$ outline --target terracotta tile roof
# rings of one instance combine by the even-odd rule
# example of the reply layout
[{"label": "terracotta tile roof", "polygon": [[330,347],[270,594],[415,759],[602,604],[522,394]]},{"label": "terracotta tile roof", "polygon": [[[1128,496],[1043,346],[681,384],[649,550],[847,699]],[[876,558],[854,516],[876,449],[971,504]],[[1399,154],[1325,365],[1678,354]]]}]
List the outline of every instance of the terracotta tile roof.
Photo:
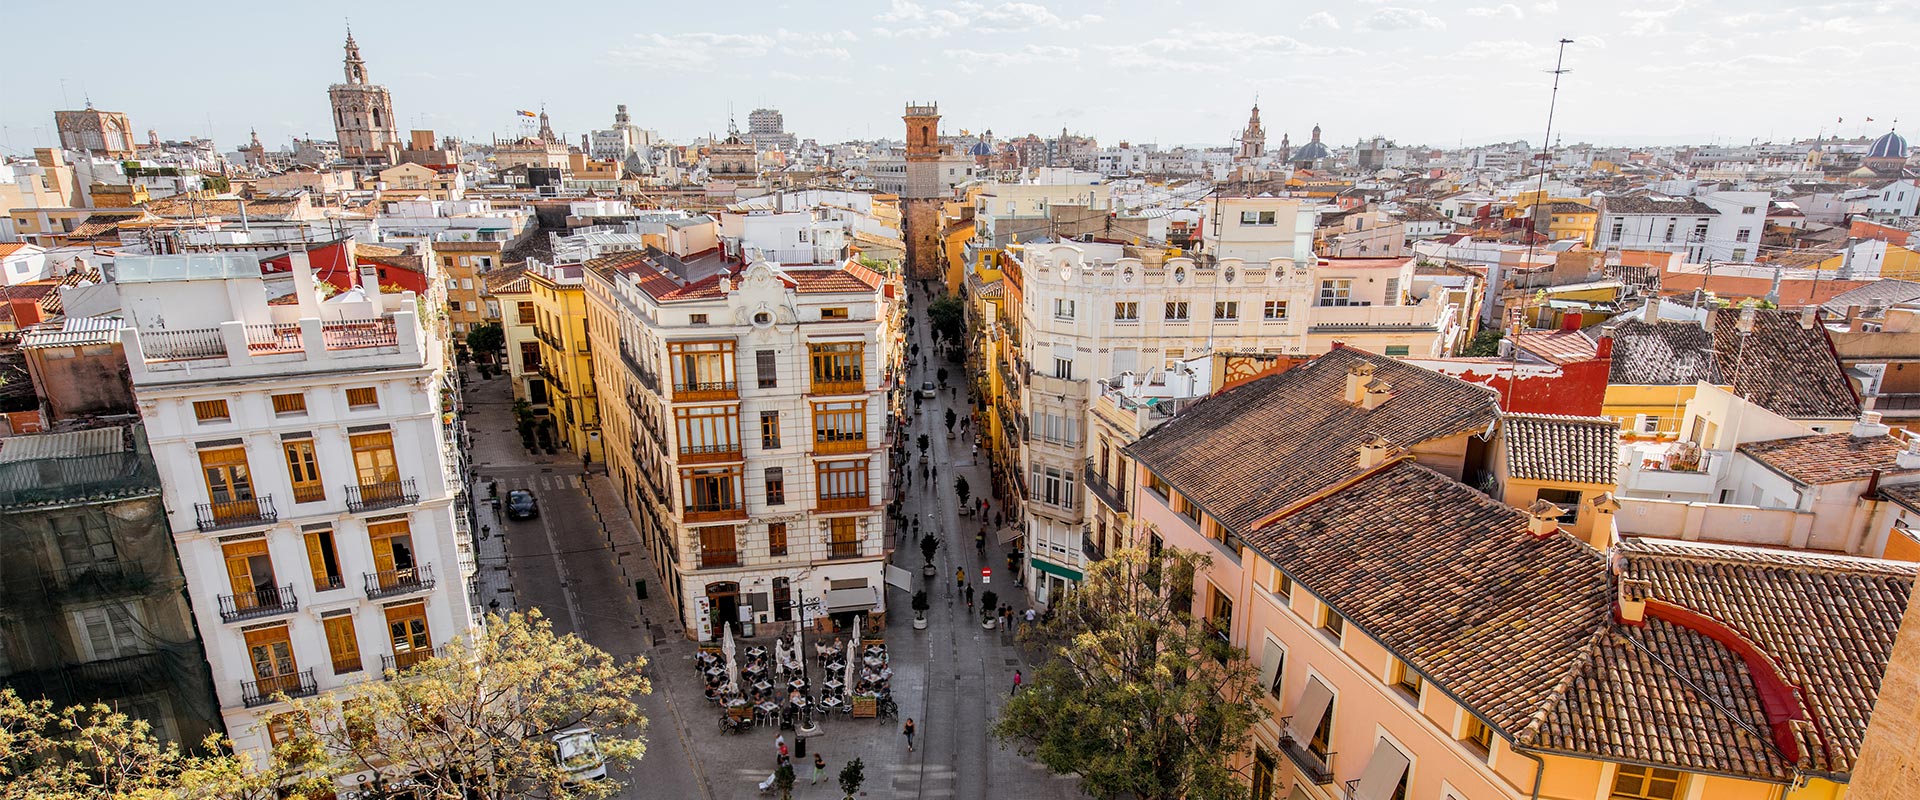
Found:
[{"label": "terracotta tile roof", "polygon": [[1718,211],[1693,197],[1670,197],[1657,195],[1641,194],[1637,195],[1609,195],[1603,199],[1605,211],[1611,215],[1634,214],[1683,215],[1691,216],[1698,215],[1717,216]]},{"label": "terracotta tile roof", "polygon": [[1594,213],[1598,210],[1584,203],[1573,201],[1555,201],[1545,204],[1547,211],[1551,214],[1573,214]]},{"label": "terracotta tile roof", "polygon": [[1870,282],[1858,288],[1848,290],[1831,298],[1822,307],[1826,317],[1838,319],[1846,315],[1848,307],[1877,305],[1887,307],[1920,300],[1920,282],[1892,279],[1884,279]]},{"label": "terracotta tile roof", "polygon": [[795,282],[797,293],[869,293],[877,289],[881,282],[877,273],[857,264],[849,264],[838,268],[821,270],[812,270],[788,268],[783,271]]},{"label": "terracotta tile roof", "polygon": [[1808,486],[1864,480],[1876,469],[1888,474],[1903,474],[1917,471],[1900,469],[1895,458],[1905,448],[1900,441],[1886,435],[1856,437],[1847,431],[1740,444],[1738,450],[1791,479]]},{"label": "terracotta tile roof", "polygon": [[1615,485],[1620,425],[1609,418],[1507,413],[1502,416],[1502,435],[1509,474],[1523,480]]},{"label": "terracotta tile roof", "polygon": [[[171,218],[191,218],[216,217],[238,219],[242,216],[242,200],[238,198],[193,198],[181,195],[151,201],[143,207],[157,216]],[[244,213],[250,219],[289,219],[301,209],[301,198],[258,197],[244,202]]]},{"label": "terracotta tile roof", "polygon": [[[1127,452],[1229,528],[1243,532],[1257,521],[1358,473],[1358,446],[1376,435],[1408,449],[1429,440],[1489,430],[1497,416],[1496,396],[1491,390],[1393,359],[1343,347],[1294,368],[1235,386],[1192,404],[1127,448]],[[1344,400],[1348,369],[1364,362],[1374,367],[1374,379],[1391,385],[1395,396],[1372,411]]]},{"label": "terracotta tile roof", "polygon": [[1742,309],[1724,308],[1716,310],[1712,316],[1716,354],[1721,373],[1737,394],[1782,416],[1798,419],[1836,419],[1858,417],[1860,402],[1838,359],[1824,326],[1818,323],[1803,329],[1795,312],[1779,310],[1755,310],[1755,327],[1750,335],[1742,335],[1737,328]]},{"label": "terracotta tile roof", "polygon": [[1555,364],[1579,363],[1594,360],[1597,355],[1597,342],[1583,331],[1551,330],[1525,330],[1518,335],[1517,344],[1522,350]]},{"label": "terracotta tile roof", "polygon": [[0,258],[4,258],[9,257],[22,250],[33,245],[23,243],[0,243]]},{"label": "terracotta tile roof", "polygon": [[1624,320],[1612,328],[1613,348],[1608,383],[1627,385],[1691,385],[1699,381],[1720,383],[1715,367],[1712,334],[1694,322],[1664,321],[1650,324],[1636,317]]},{"label": "terracotta tile roof", "polygon": [[1920,511],[1920,482],[1895,484],[1891,486],[1882,485],[1879,490],[1882,499],[1897,503],[1911,510]]},{"label": "terracotta tile roof", "polygon": [[399,256],[405,253],[403,249],[368,243],[361,243],[357,242],[354,247],[357,255],[370,258],[389,257]]},{"label": "terracotta tile roof", "polygon": [[500,267],[482,274],[483,287],[487,294],[515,294],[528,292],[529,288],[523,264],[510,267]]}]

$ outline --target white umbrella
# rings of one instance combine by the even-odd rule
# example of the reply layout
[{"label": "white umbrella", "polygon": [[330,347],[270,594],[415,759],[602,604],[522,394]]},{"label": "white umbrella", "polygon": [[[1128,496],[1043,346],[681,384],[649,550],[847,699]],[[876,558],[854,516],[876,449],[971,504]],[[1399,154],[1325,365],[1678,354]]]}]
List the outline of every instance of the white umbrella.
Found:
[{"label": "white umbrella", "polygon": [[784,642],[777,638],[774,643],[774,649],[775,663],[778,669],[785,669],[788,660]]},{"label": "white umbrella", "polygon": [[732,636],[731,623],[724,623],[722,645],[722,649],[725,656],[728,675],[728,681],[727,690],[731,693],[739,693],[738,685],[739,669],[736,657],[736,645]]},{"label": "white umbrella", "polygon": [[801,609],[798,614],[799,620],[794,627],[792,651],[796,661],[800,666],[801,678],[805,679],[805,669],[806,658],[802,640],[804,624],[804,609]]},{"label": "white umbrella", "polygon": [[860,630],[860,616],[855,616],[853,620],[852,633],[852,641],[857,647],[861,641]]},{"label": "white umbrella", "polygon": [[845,660],[845,673],[844,680],[846,691],[852,693],[856,685],[856,663],[859,659],[857,642],[857,638],[854,644],[849,646]]}]

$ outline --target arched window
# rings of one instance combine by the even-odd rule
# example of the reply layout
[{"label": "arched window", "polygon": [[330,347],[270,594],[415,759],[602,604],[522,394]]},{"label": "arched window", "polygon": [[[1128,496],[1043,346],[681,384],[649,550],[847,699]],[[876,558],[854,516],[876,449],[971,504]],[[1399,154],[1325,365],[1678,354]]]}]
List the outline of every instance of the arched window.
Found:
[{"label": "arched window", "polygon": [[383,126],[381,115],[380,109],[376,108],[372,110],[372,115],[373,127],[378,128]]},{"label": "arched window", "polygon": [[921,139],[923,145],[931,144],[930,126],[923,125],[921,129],[922,136]]}]

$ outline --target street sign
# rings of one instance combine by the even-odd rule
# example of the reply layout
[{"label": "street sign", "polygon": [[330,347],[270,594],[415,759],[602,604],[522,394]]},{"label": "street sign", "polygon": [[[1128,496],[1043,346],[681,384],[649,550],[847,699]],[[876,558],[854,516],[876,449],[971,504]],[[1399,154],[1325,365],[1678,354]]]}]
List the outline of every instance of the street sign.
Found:
[{"label": "street sign", "polygon": [[991,583],[991,578],[992,572],[991,568],[987,568],[983,567],[981,571],[982,575],[982,583],[983,585]]}]

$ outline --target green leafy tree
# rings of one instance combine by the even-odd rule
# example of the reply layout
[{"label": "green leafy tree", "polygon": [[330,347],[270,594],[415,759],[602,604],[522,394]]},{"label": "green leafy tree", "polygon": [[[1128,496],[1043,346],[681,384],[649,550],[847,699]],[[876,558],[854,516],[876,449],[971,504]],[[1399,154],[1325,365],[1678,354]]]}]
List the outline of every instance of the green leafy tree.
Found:
[{"label": "green leafy tree", "polygon": [[775,786],[780,793],[782,800],[791,800],[794,786],[797,781],[797,773],[791,764],[781,764],[775,772]]},{"label": "green leafy tree", "polygon": [[927,533],[920,539],[920,547],[927,565],[932,565],[940,543],[938,538],[931,533]]},{"label": "green leafy tree", "polygon": [[1461,356],[1472,357],[1492,357],[1499,355],[1499,342],[1504,338],[1502,332],[1497,329],[1489,329],[1481,330],[1461,351]]},{"label": "green leafy tree", "polygon": [[45,699],[25,701],[11,689],[0,690],[0,797],[45,800],[138,800],[180,797],[198,800],[267,800],[306,797],[331,786],[304,769],[297,750],[286,751],[295,760],[283,760],[278,753],[269,763],[256,765],[250,757],[232,754],[224,737],[210,734],[195,754],[155,737],[148,721],[130,717],[101,703],[60,708]]},{"label": "green leafy tree", "polygon": [[954,409],[948,408],[945,413],[944,418],[945,427],[950,431],[955,425],[958,419],[958,415]]},{"label": "green leafy tree", "polygon": [[963,333],[965,310],[962,301],[953,296],[944,296],[929,303],[927,310],[931,331],[937,336],[949,342],[960,342]]},{"label": "green leafy tree", "polygon": [[1250,729],[1266,715],[1257,701],[1257,672],[1241,650],[1222,643],[1208,623],[1191,615],[1193,576],[1206,568],[1206,556],[1169,547],[1156,556],[1137,549],[1122,550],[1090,566],[1084,580],[1053,603],[1054,619],[1021,632],[1031,641],[1048,643],[1052,652],[1021,693],[1010,699],[993,726],[993,733],[1059,774],[1079,774],[1084,791],[1096,798],[1136,797],[1148,800],[1245,800],[1249,791],[1228,763],[1248,747]]},{"label": "green leafy tree", "polygon": [[475,641],[458,640],[420,663],[349,690],[296,701],[288,718],[299,722],[296,734],[287,745],[311,749],[330,775],[373,770],[390,780],[409,776],[423,787],[420,795],[439,798],[599,798],[618,789],[616,781],[569,782],[570,773],[557,757],[553,734],[584,726],[596,733],[599,753],[610,768],[626,767],[643,757],[645,721],[635,700],[650,691],[643,657],[622,662],[571,634],[557,636],[538,610],[494,620]]},{"label": "green leafy tree", "polygon": [[955,478],[954,489],[960,506],[965,507],[970,495],[970,486],[965,476],[959,476]]},{"label": "green leafy tree", "polygon": [[497,323],[488,322],[475,325],[466,335],[466,343],[469,350],[477,356],[483,356],[490,359],[504,347],[504,333],[502,327]]},{"label": "green leafy tree", "polygon": [[859,791],[864,782],[864,765],[861,759],[855,757],[844,765],[838,776],[838,782],[846,800],[852,800]]},{"label": "green leafy tree", "polygon": [[924,456],[930,445],[930,437],[926,434],[919,434],[916,440],[916,445],[919,450]]}]

